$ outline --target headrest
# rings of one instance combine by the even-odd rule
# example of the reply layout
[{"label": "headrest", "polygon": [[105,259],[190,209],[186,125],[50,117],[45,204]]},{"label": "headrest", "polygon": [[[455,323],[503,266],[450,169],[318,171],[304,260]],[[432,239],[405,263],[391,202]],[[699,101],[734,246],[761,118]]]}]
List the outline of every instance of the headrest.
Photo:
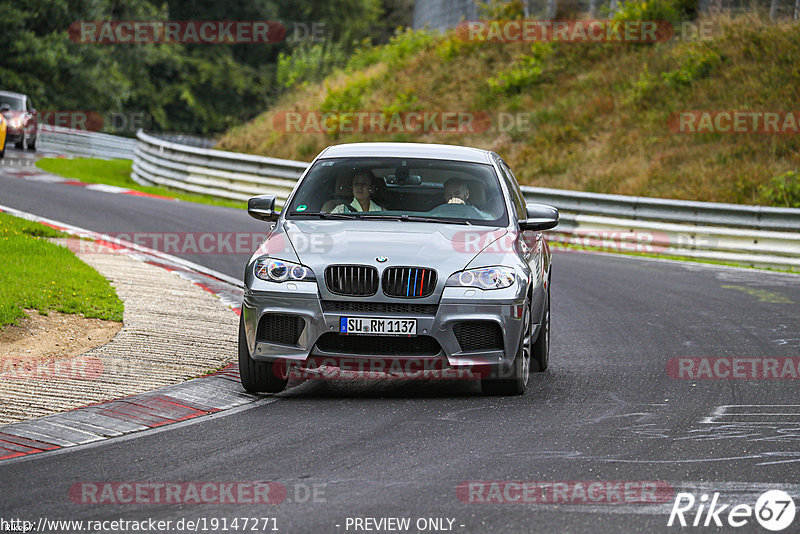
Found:
[{"label": "headrest", "polygon": [[486,195],[484,186],[481,182],[469,180],[468,185],[470,193],[468,203],[480,208],[484,207],[486,200]]},{"label": "headrest", "polygon": [[353,197],[352,182],[352,175],[348,174],[337,176],[335,184],[334,195],[344,197]]}]

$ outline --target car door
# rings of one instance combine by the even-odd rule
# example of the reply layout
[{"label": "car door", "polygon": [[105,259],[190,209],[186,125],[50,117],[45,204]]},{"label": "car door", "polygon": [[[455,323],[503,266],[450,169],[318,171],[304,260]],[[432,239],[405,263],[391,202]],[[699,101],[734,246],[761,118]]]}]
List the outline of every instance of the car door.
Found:
[{"label": "car door", "polygon": [[27,128],[26,128],[29,133],[29,135],[36,136],[38,132],[38,118],[36,114],[36,110],[33,105],[30,99],[26,97],[25,101],[26,105],[25,105],[28,118],[27,119]]},{"label": "car door", "polygon": [[[519,232],[520,245],[525,259],[531,269],[531,276],[535,277],[534,284],[534,318],[538,322],[544,310],[544,303],[548,280],[550,259],[549,254],[542,232],[536,231]],[[512,203],[517,214],[517,220],[522,220],[527,218],[526,202],[515,176],[508,165],[501,160],[499,165],[511,197]]]},{"label": "car door", "polygon": [[[508,190],[513,209],[516,215],[517,221],[526,219],[527,215],[524,198],[510,169],[504,162],[500,161],[499,165],[507,191]],[[530,264],[532,252],[534,248],[537,232],[526,232],[519,233],[520,245],[526,261]],[[530,268],[534,269],[533,264]]]}]

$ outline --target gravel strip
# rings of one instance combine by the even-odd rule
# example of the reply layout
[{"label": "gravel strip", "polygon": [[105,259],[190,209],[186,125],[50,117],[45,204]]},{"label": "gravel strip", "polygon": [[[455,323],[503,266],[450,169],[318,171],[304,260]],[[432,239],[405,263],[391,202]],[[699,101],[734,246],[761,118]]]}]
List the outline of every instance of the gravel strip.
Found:
[{"label": "gravel strip", "polygon": [[236,354],[238,316],[217,297],[174,273],[123,254],[106,249],[92,254],[78,254],[79,258],[94,268],[111,282],[125,306],[122,329],[110,342],[71,359],[59,360],[59,368],[49,378],[0,379],[0,424],[12,423],[143,392],[184,381],[233,362]]}]

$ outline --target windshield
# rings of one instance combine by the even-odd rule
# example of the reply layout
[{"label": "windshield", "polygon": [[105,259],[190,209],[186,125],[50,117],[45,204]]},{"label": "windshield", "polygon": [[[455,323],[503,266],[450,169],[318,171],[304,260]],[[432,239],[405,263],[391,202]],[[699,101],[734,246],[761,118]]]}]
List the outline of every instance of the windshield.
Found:
[{"label": "windshield", "polygon": [[485,164],[440,160],[397,158],[339,158],[318,160],[299,187],[286,211],[288,219],[317,218],[356,219],[371,220],[378,218],[428,222],[445,222],[494,226],[506,226],[508,219],[503,195],[493,166]]},{"label": "windshield", "polygon": [[24,111],[24,106],[22,98],[8,95],[4,95],[0,94],[0,106],[7,104],[11,110],[16,111]]}]

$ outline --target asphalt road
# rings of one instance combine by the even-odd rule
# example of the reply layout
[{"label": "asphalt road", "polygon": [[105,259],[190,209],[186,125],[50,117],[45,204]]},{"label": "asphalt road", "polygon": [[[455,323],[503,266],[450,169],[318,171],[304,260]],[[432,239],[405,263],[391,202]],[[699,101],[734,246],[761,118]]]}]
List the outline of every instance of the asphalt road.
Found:
[{"label": "asphalt road", "polygon": [[[274,516],[280,533],[390,532],[355,528],[354,518],[411,517],[411,532],[445,531],[413,527],[418,518],[452,518],[451,532],[674,532],[667,524],[675,493],[720,494],[719,503],[753,505],[757,496],[769,489],[785,490],[800,504],[800,405],[797,380],[675,379],[666,370],[672,358],[736,357],[761,359],[800,356],[800,276],[575,252],[556,254],[554,261],[551,368],[533,377],[529,392],[518,398],[482,397],[477,383],[458,381],[309,381],[248,409],[85,446],[0,464],[0,511],[3,518],[100,520],[153,518],[167,520]],[[69,186],[7,177],[0,166],[0,203],[96,231],[186,232],[205,231],[260,231],[262,225],[236,210],[110,194]],[[273,481],[286,485],[288,498],[278,505],[228,504],[211,505],[77,504],[68,496],[72,485],[83,482],[131,482]],[[661,504],[590,502],[475,503],[455,489],[467,481],[532,481],[547,482],[604,481],[656,481],[670,490]],[[197,254],[184,257],[239,278],[247,254]],[[722,531],[765,532],[752,517],[744,527]],[[317,486],[317,497],[305,499],[307,489]],[[800,531],[800,518],[785,532]],[[693,522],[696,505],[685,519]]]}]

